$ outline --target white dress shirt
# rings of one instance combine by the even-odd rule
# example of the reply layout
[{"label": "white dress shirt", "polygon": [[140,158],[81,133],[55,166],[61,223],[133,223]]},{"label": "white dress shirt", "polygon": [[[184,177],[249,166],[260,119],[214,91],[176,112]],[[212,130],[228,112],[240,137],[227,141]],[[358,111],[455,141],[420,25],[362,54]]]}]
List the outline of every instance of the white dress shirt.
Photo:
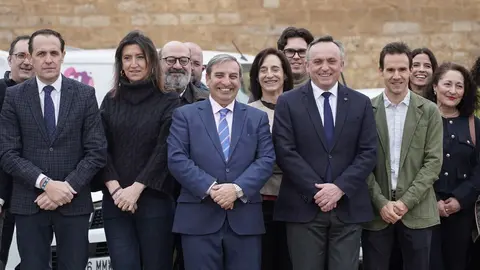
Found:
[{"label": "white dress shirt", "polygon": [[396,190],[397,185],[398,181],[398,177],[400,162],[400,158],[403,134],[405,121],[408,108],[410,100],[410,90],[405,97],[400,103],[396,105],[390,102],[384,91],[383,95],[388,129],[389,139],[390,158],[391,176],[391,186],[392,190]]},{"label": "white dress shirt", "polygon": [[[57,125],[58,121],[59,114],[60,100],[61,94],[62,76],[60,75],[56,81],[52,84],[50,85],[54,87],[54,89],[51,93],[51,97],[53,101],[55,113],[55,122]],[[36,76],[36,82],[37,82],[40,100],[42,115],[44,114],[44,101],[45,93],[43,90],[43,88],[48,85],[42,82]],[[37,179],[36,182],[35,187],[40,188],[40,183],[42,179],[46,177],[46,175],[42,174],[40,174]]]},{"label": "white dress shirt", "polygon": [[312,82],[311,83],[316,104],[320,114],[322,123],[324,126],[324,102],[325,98],[321,95],[325,92],[330,92],[331,94],[329,98],[329,103],[332,110],[333,122],[335,126],[336,118],[337,99],[338,97],[338,82],[330,89],[327,91],[321,89]]},{"label": "white dress shirt", "polygon": [[210,95],[209,97],[212,108],[217,129],[219,125],[220,121],[220,110],[225,108],[229,109],[229,110],[226,116],[226,119],[228,126],[230,141],[231,141],[232,128],[233,118],[233,112],[235,103],[235,99],[232,103],[229,104],[225,107],[223,107],[216,102]]}]

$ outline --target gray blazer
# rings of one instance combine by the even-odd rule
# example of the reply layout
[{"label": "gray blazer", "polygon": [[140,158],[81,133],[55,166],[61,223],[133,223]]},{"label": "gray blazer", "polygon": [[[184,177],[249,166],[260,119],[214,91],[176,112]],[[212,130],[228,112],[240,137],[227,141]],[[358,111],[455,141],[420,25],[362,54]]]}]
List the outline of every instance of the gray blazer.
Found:
[{"label": "gray blazer", "polygon": [[93,176],[106,164],[107,144],[102,125],[94,88],[68,78],[62,77],[60,105],[56,131],[52,142],[48,136],[44,123],[37,83],[35,78],[30,79],[21,84],[8,88],[0,116],[0,164],[6,172],[13,176],[13,189],[11,201],[11,212],[15,214],[29,215],[39,212],[39,207],[33,202],[43,191],[35,187],[36,178],[42,173],[55,180],[67,181],[77,193],[71,203],[61,206],[56,210],[65,215],[79,215],[91,213],[93,209],[89,184]]}]

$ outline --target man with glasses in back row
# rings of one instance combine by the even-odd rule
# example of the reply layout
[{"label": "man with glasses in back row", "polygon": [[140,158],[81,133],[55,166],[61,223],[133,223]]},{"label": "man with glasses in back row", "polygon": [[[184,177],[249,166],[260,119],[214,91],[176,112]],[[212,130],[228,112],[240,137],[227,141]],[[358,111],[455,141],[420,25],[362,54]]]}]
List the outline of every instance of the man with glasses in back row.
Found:
[{"label": "man with glasses in back row", "polygon": [[308,30],[304,28],[288,27],[282,33],[277,42],[277,46],[278,50],[282,51],[288,59],[292,70],[294,82],[294,89],[302,85],[308,81],[310,77],[306,69],[306,54],[308,45],[314,40],[313,36]]},{"label": "man with glasses in back row", "polygon": [[[16,37],[11,44],[9,50],[8,62],[11,70],[6,72],[4,78],[0,80],[0,112],[4,100],[6,89],[30,78],[34,75],[33,69],[28,51],[28,42],[30,37],[27,35]],[[4,270],[7,263],[8,255],[13,235],[15,223],[14,217],[8,209],[12,188],[12,180],[10,176],[0,169],[0,233],[1,237],[0,256],[0,270]]]},{"label": "man with glasses in back row", "polygon": [[[283,52],[287,58],[291,67],[293,76],[294,88],[301,86],[307,82],[310,78],[306,68],[306,58],[307,48],[310,43],[314,40],[314,38],[310,31],[304,28],[287,27],[282,33],[277,42],[277,49]],[[249,102],[253,102],[253,96],[250,95]]]}]

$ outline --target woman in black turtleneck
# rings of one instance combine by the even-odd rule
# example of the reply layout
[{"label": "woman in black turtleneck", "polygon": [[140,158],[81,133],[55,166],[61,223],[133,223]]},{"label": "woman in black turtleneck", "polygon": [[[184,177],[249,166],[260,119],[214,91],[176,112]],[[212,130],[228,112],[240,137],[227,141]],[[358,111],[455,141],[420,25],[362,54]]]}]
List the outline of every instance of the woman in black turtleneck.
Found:
[{"label": "woman in black turtleneck", "polygon": [[173,186],[173,179],[169,177],[167,165],[167,150],[166,140],[171,122],[172,111],[179,105],[178,93],[164,93],[160,88],[160,78],[159,61],[155,47],[152,41],[140,32],[134,31],[126,35],[118,46],[115,56],[115,86],[102,102],[101,111],[108,143],[108,161],[102,175],[105,183],[103,202],[103,215],[106,237],[112,265],[114,270],[163,270],[172,268],[172,255],[173,237],[171,231],[174,213]]}]

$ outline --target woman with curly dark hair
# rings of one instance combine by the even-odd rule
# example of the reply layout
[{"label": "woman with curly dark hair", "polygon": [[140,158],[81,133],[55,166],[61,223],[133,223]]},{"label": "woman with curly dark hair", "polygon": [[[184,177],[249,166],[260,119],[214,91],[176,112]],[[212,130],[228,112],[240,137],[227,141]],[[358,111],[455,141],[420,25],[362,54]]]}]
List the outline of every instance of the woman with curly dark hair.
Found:
[{"label": "woman with curly dark hair", "polygon": [[433,184],[437,199],[437,206],[440,219],[440,224],[433,229],[431,245],[430,270],[465,270],[468,262],[468,253],[472,241],[471,234],[473,227],[475,202],[478,196],[479,180],[478,172],[480,168],[478,162],[480,131],[480,120],[473,115],[478,105],[477,88],[468,70],[462,66],[454,63],[444,63],[438,67],[426,92],[427,98],[436,103],[443,118],[443,148],[444,156],[441,173],[438,180]]}]

